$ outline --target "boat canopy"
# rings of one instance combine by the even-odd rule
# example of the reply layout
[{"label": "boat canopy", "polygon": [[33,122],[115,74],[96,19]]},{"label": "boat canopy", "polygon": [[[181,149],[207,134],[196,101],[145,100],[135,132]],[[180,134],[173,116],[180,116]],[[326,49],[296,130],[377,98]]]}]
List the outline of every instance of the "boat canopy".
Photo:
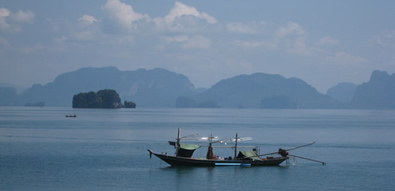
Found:
[{"label": "boat canopy", "polygon": [[237,157],[237,158],[242,159],[246,159],[259,160],[263,160],[257,155],[256,151],[240,151]]},{"label": "boat canopy", "polygon": [[180,143],[180,146],[177,152],[177,156],[182,157],[190,157],[192,156],[194,151],[200,147],[199,145],[190,144],[184,143]]},{"label": "boat canopy", "polygon": [[195,150],[200,147],[199,145],[191,144],[184,143],[180,143],[180,148],[187,150]]}]

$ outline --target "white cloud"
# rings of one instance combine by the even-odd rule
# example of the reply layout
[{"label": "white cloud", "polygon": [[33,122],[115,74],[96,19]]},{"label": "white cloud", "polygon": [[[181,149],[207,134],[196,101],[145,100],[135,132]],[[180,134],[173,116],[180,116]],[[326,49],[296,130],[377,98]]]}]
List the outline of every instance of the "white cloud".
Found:
[{"label": "white cloud", "polygon": [[2,17],[6,17],[10,15],[10,11],[8,9],[4,8],[0,8],[0,19]]},{"label": "white cloud", "polygon": [[301,25],[293,22],[289,22],[285,25],[277,27],[273,24],[262,22],[251,22],[246,24],[242,23],[235,22],[227,24],[227,31],[230,32],[250,35],[254,34],[258,34],[262,35],[262,39],[252,40],[235,40],[231,43],[237,46],[245,48],[264,48],[272,50],[278,49],[287,52],[291,54],[304,55],[311,55],[316,52],[321,50],[316,48],[309,45],[307,40],[307,36],[306,32]]},{"label": "white cloud", "polygon": [[292,39],[288,45],[287,43],[287,51],[294,54],[303,55],[310,55],[314,52],[315,48],[309,47],[310,46],[306,45],[305,38],[300,37],[298,38]]},{"label": "white cloud", "polygon": [[89,40],[93,39],[94,34],[93,33],[92,31],[86,30],[84,31],[76,32],[71,35],[72,38],[78,40]]},{"label": "white cloud", "polygon": [[212,43],[210,39],[204,37],[199,35],[198,35],[190,38],[189,39],[185,44],[184,46],[190,48],[208,48],[210,47]]},{"label": "white cloud", "polygon": [[368,62],[368,60],[362,57],[358,56],[354,56],[347,53],[341,52],[337,52],[339,53],[336,53],[332,56],[330,56],[326,59],[329,60],[331,62],[338,64],[344,65],[348,65],[355,64],[364,63]]},{"label": "white cloud", "polygon": [[212,17],[206,13],[203,12],[201,13],[195,8],[184,4],[179,2],[176,2],[174,8],[170,11],[168,15],[164,17],[164,21],[169,25],[171,25],[175,20],[175,19],[184,15],[189,15],[206,20],[207,22],[211,24],[215,24],[217,22],[215,18]]},{"label": "white cloud", "polygon": [[154,19],[153,21],[159,29],[163,30],[180,31],[196,30],[197,29],[206,23],[211,24],[216,24],[217,22],[215,18],[211,16],[204,12],[200,12],[195,8],[176,1],[175,5],[166,16],[162,18],[160,17]]},{"label": "white cloud", "polygon": [[318,52],[321,52],[321,50],[309,44],[307,39],[307,33],[303,28],[302,26],[296,23],[292,22],[288,22],[285,26],[280,26],[278,30],[275,32],[276,42],[288,52],[288,53],[300,55],[311,55]]},{"label": "white cloud", "polygon": [[226,25],[226,29],[228,32],[246,34],[255,34],[263,31],[265,24],[265,22],[261,21],[263,22],[253,22],[245,24],[244,23],[234,22],[229,23]]},{"label": "white cloud", "polygon": [[183,35],[179,35],[181,36],[167,37],[166,36],[165,40],[170,43],[173,42],[182,43],[184,48],[201,48],[203,49],[208,48],[210,47],[212,43],[210,39],[207,38],[200,35],[191,36]]},{"label": "white cloud", "polygon": [[293,22],[289,22],[286,26],[283,26],[279,28],[276,34],[281,37],[289,36],[290,35],[294,35],[298,36],[300,35],[304,35],[305,33],[304,29],[298,24]]},{"label": "white cloud", "polygon": [[18,22],[23,23],[32,23],[34,20],[35,16],[33,12],[29,10],[25,12],[21,10],[19,10],[19,11],[11,15],[12,19]]},{"label": "white cloud", "polygon": [[84,15],[77,20],[83,23],[86,25],[90,25],[94,23],[95,22],[99,22],[99,20],[92,16],[88,15]]},{"label": "white cloud", "polygon": [[81,23],[82,23],[81,27],[79,31],[77,30],[70,35],[71,39],[78,40],[90,40],[94,39],[95,35],[96,34],[98,33],[97,28],[95,28],[93,24],[96,22],[99,22],[99,20],[92,16],[88,15],[84,15],[77,20]]},{"label": "white cloud", "polygon": [[[215,18],[204,12],[200,12],[194,7],[186,5],[180,2],[175,2],[174,7],[170,10],[168,14],[163,17],[157,17],[153,19],[147,14],[143,14],[135,11],[131,5],[124,3],[119,0],[107,0],[106,4],[102,6],[102,10],[106,13],[106,17],[102,21],[105,30],[111,33],[118,34],[134,32],[138,32],[142,34],[156,32],[172,32],[195,33],[203,31],[207,31],[208,27],[214,26],[218,22]],[[96,18],[86,15],[85,15],[78,20],[90,23],[98,21]]]},{"label": "white cloud", "polygon": [[124,3],[119,0],[108,0],[107,3],[101,8],[109,15],[110,19],[116,22],[122,27],[130,32],[136,27],[135,23],[140,20],[147,19],[149,19],[149,16],[145,14],[137,13],[139,12],[134,11],[132,6]]},{"label": "white cloud", "polygon": [[333,46],[339,44],[339,40],[333,38],[328,36],[322,38],[318,41],[318,45],[331,46]]},{"label": "white cloud", "polygon": [[20,10],[15,13],[13,13],[7,9],[5,8],[0,8],[0,30],[6,30],[14,32],[18,32],[22,30],[22,26],[21,24],[27,23],[29,24],[33,22],[35,17],[33,12],[29,10],[25,12]]},{"label": "white cloud", "polygon": [[276,43],[263,41],[249,41],[235,40],[231,43],[234,45],[245,48],[257,48],[261,47],[266,48],[272,50],[277,49],[278,47],[278,45]]},{"label": "white cloud", "polygon": [[0,8],[0,29],[5,30],[10,28],[10,26],[7,22],[6,18],[9,17],[10,13],[10,11],[8,9],[4,8]]},{"label": "white cloud", "polygon": [[9,28],[9,24],[7,23],[6,18],[9,17],[10,13],[10,11],[8,9],[4,8],[0,8],[0,29],[4,29]]},{"label": "white cloud", "polygon": [[375,36],[375,39],[376,43],[383,47],[395,47],[395,31],[389,31],[385,32]]},{"label": "white cloud", "polygon": [[60,44],[64,43],[67,39],[67,37],[65,36],[59,36],[61,37],[57,37],[52,40],[56,43],[60,43]]},{"label": "white cloud", "polygon": [[79,18],[78,19],[79,25],[77,26],[75,25],[71,27],[74,31],[71,32],[68,39],[77,40],[81,40],[85,41],[88,40],[92,40],[94,39],[101,34],[101,31],[99,25],[94,24],[96,23],[100,23],[100,20],[96,19],[94,16],[88,15],[85,14]]},{"label": "white cloud", "polygon": [[167,37],[164,39],[168,42],[184,42],[188,40],[188,36],[186,35],[179,35],[181,36]]},{"label": "white cloud", "polygon": [[278,36],[282,37],[290,35],[301,35],[305,34],[305,32],[302,27],[298,24],[293,22],[289,22],[286,26],[283,26],[278,29],[277,34]]}]

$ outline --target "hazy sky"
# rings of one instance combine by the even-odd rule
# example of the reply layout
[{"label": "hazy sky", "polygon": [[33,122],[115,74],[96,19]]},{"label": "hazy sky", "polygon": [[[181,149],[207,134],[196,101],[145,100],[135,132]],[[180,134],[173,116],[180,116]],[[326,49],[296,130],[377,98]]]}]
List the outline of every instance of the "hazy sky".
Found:
[{"label": "hazy sky", "polygon": [[196,87],[210,87],[220,80],[242,74],[250,74],[258,72],[278,74],[288,78],[295,77],[302,79],[323,93],[330,87],[340,82],[351,82],[359,84],[368,81],[372,71],[377,69],[395,73],[395,1],[391,0],[370,1],[356,0],[333,0],[329,1],[311,0],[300,1],[226,0],[182,0],[178,1],[154,0],[69,0],[65,1],[43,0],[32,1],[22,0],[1,0],[0,5],[0,82],[29,87],[37,82],[43,84],[53,81],[57,75],[85,67],[94,67],[115,66],[121,70],[163,68],[186,75]]}]

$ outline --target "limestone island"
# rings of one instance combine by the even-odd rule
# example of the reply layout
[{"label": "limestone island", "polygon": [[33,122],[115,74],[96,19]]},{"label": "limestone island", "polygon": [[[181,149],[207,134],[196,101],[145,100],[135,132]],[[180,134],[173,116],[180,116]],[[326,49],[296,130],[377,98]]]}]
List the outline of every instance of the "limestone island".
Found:
[{"label": "limestone island", "polygon": [[121,100],[118,93],[114,90],[110,89],[103,89],[105,90],[100,90],[97,92],[93,92],[93,91],[85,93],[80,93],[73,96],[72,107],[75,108],[136,108],[136,103],[130,101],[126,101],[122,104]]}]

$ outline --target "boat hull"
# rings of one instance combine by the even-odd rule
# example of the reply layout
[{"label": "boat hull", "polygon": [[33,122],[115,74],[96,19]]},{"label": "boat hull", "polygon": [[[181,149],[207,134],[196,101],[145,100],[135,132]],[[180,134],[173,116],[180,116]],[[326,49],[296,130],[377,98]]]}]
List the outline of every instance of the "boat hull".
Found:
[{"label": "boat hull", "polygon": [[150,150],[148,150],[152,156],[153,155],[154,155],[167,163],[172,166],[277,166],[279,165],[289,157],[277,157],[269,159],[259,160],[222,160],[208,159],[190,158],[182,157],[170,156],[166,154],[159,154],[154,152]]}]

